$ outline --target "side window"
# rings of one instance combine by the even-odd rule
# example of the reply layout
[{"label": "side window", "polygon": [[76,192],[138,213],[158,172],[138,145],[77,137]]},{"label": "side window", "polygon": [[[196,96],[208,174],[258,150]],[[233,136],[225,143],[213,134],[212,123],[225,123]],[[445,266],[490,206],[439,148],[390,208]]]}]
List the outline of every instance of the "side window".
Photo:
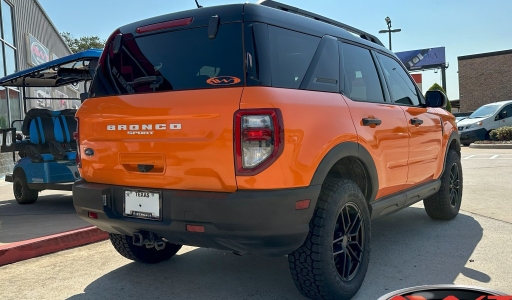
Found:
[{"label": "side window", "polygon": [[393,59],[389,57],[384,55],[378,54],[379,59],[381,63],[384,75],[388,84],[392,101],[397,104],[410,105],[416,106],[420,104],[418,93],[415,85],[407,73],[399,63]]},{"label": "side window", "polygon": [[507,105],[502,109],[498,115],[499,119],[504,119],[512,117],[512,105]]},{"label": "side window", "polygon": [[268,26],[269,32],[271,58],[272,80],[272,86],[278,87],[298,89],[304,78],[306,72],[311,62],[319,44],[320,38],[280,28],[272,26]]},{"label": "side window", "polygon": [[300,86],[300,89],[339,93],[340,90],[339,85],[339,77],[340,73],[339,66],[339,58],[338,41],[336,38],[329,36],[324,36],[321,41],[303,80]]},{"label": "side window", "polygon": [[373,58],[369,50],[356,46],[350,44],[340,43],[342,50],[342,72],[344,73],[345,85],[343,91],[350,99],[358,101],[384,102],[382,88]]}]

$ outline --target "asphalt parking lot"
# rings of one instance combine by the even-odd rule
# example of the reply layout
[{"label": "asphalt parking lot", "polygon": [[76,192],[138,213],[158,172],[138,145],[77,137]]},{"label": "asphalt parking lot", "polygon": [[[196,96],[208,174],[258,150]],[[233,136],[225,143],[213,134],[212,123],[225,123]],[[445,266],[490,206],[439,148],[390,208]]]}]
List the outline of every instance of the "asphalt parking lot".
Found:
[{"label": "asphalt parking lot", "polygon": [[[462,211],[458,217],[449,222],[433,221],[428,217],[419,203],[398,213],[378,221],[372,225],[372,254],[368,273],[361,289],[354,299],[375,299],[386,293],[397,289],[419,285],[453,283],[491,288],[512,294],[512,243],[510,238],[512,230],[512,216],[509,202],[512,194],[512,150],[495,150],[473,149],[465,147],[462,151],[464,178]],[[116,253],[108,241],[98,243],[8,265],[0,268],[0,299],[7,299],[303,299],[296,290],[289,274],[286,257],[271,258],[252,256],[239,256],[223,251],[185,247],[170,261],[156,265],[141,265],[125,259]],[[38,201],[53,201],[54,197],[68,199],[53,204],[67,206],[72,197],[56,193]],[[6,217],[0,205],[0,236],[4,236],[2,225]]]}]

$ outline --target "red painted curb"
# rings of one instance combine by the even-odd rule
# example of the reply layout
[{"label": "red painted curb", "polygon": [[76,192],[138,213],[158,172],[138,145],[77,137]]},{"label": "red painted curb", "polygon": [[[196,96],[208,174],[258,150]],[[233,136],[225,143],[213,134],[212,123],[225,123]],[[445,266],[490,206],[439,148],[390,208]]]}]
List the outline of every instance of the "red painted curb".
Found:
[{"label": "red painted curb", "polygon": [[0,247],[0,266],[56,252],[67,249],[92,243],[108,239],[108,233],[101,230],[94,226],[90,226],[78,229],[38,238],[19,242],[11,243]]}]

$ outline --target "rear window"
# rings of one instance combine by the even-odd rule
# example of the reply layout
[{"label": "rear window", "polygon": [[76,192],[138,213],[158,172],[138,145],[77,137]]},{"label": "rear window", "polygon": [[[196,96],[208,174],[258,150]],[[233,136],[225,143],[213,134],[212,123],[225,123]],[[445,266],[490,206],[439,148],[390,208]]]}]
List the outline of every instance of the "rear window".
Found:
[{"label": "rear window", "polygon": [[158,92],[176,90],[200,89],[244,85],[243,51],[242,46],[242,23],[237,23],[220,25],[217,36],[213,39],[209,39],[207,27],[159,33],[135,38],[130,34],[124,34],[119,51],[115,55],[112,43],[106,46],[105,50],[106,56],[98,68],[91,87],[91,97]]}]

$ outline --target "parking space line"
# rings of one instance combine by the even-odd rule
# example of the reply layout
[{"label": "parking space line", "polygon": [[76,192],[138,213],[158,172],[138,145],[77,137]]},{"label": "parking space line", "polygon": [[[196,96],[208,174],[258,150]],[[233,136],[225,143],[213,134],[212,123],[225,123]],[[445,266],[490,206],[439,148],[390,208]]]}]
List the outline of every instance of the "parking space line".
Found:
[{"label": "parking space line", "polygon": [[488,159],[494,159],[498,157],[500,155],[493,155],[493,156]]},{"label": "parking space line", "polygon": [[471,155],[463,158],[464,159],[469,159],[477,155]]}]

